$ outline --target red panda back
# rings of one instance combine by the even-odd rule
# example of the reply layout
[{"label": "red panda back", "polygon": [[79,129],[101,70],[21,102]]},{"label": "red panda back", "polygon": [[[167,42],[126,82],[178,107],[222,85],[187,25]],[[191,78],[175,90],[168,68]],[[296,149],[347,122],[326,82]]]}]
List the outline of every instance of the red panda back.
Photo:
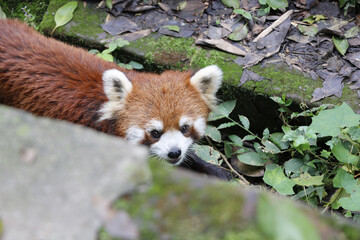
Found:
[{"label": "red panda back", "polygon": [[118,68],[116,64],[104,61],[82,49],[74,47],[44,36],[22,23],[15,20],[0,20],[1,31],[0,32],[0,103],[10,105],[33,113],[39,115],[66,120],[96,128],[102,131],[108,131],[110,122],[100,124],[96,123],[99,116],[98,110],[107,99],[103,91],[102,74],[106,69]]}]

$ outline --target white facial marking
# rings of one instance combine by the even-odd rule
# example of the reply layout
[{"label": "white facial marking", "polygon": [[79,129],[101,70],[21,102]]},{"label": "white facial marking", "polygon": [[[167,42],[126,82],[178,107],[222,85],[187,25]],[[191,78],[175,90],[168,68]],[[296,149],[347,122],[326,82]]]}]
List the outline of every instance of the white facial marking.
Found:
[{"label": "white facial marking", "polygon": [[133,144],[137,144],[141,142],[145,137],[145,131],[139,127],[133,126],[126,130],[126,140]]},{"label": "white facial marking", "polygon": [[146,126],[146,130],[147,132],[151,132],[152,130],[156,130],[160,132],[163,130],[163,123],[161,121],[153,119],[153,120],[150,121]]},{"label": "white facial marking", "polygon": [[206,125],[206,121],[203,117],[199,117],[201,118],[196,119],[194,123],[194,128],[200,136],[201,137],[205,135]]},{"label": "white facial marking", "polygon": [[193,122],[191,119],[186,116],[182,116],[179,121],[179,126],[181,127],[185,125],[191,126]]},{"label": "white facial marking", "polygon": [[160,138],[159,141],[155,143],[150,146],[150,152],[162,158],[169,160],[168,153],[169,155],[170,150],[174,149],[178,149],[181,150],[181,154],[178,159],[179,159],[175,164],[175,165],[179,165],[183,161],[187,151],[188,151],[188,148],[192,145],[193,141],[190,137],[186,137],[179,131],[173,130],[165,132]]}]

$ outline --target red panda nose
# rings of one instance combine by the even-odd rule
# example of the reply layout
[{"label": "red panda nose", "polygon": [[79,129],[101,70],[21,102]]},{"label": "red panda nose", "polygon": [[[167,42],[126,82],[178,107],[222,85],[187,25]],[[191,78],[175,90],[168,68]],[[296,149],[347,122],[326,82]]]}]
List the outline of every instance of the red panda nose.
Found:
[{"label": "red panda nose", "polygon": [[181,150],[177,148],[174,148],[170,150],[168,154],[168,157],[172,159],[174,159],[178,158],[181,154]]}]

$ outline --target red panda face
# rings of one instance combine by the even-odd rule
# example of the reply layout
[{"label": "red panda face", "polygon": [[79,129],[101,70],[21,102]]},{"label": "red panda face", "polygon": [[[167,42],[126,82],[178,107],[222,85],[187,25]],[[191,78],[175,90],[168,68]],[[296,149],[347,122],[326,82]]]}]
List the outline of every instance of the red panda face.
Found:
[{"label": "red panda face", "polygon": [[125,137],[130,143],[140,143],[149,146],[149,150],[150,154],[154,155],[171,163],[178,165],[185,159],[188,150],[195,140],[200,139],[205,133],[207,115],[216,102],[215,94],[220,86],[222,79],[222,71],[216,66],[209,66],[192,75],[188,72],[184,72],[166,71],[160,75],[147,73],[136,73],[136,77],[133,77],[132,72],[125,74],[115,69],[109,70],[103,73],[104,90],[109,101],[105,103],[100,111],[103,114],[100,120],[107,119],[116,119],[118,127],[119,135]]}]

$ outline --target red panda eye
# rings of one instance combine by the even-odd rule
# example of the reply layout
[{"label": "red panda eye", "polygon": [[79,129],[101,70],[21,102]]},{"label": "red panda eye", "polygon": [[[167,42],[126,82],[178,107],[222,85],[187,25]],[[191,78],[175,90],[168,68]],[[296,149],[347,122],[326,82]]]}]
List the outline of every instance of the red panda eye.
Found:
[{"label": "red panda eye", "polygon": [[182,131],[180,132],[184,134],[187,133],[189,130],[189,125],[184,125],[185,126],[182,126],[180,131]]},{"label": "red panda eye", "polygon": [[158,130],[152,130],[150,133],[152,137],[156,139],[160,138],[161,134]]}]

